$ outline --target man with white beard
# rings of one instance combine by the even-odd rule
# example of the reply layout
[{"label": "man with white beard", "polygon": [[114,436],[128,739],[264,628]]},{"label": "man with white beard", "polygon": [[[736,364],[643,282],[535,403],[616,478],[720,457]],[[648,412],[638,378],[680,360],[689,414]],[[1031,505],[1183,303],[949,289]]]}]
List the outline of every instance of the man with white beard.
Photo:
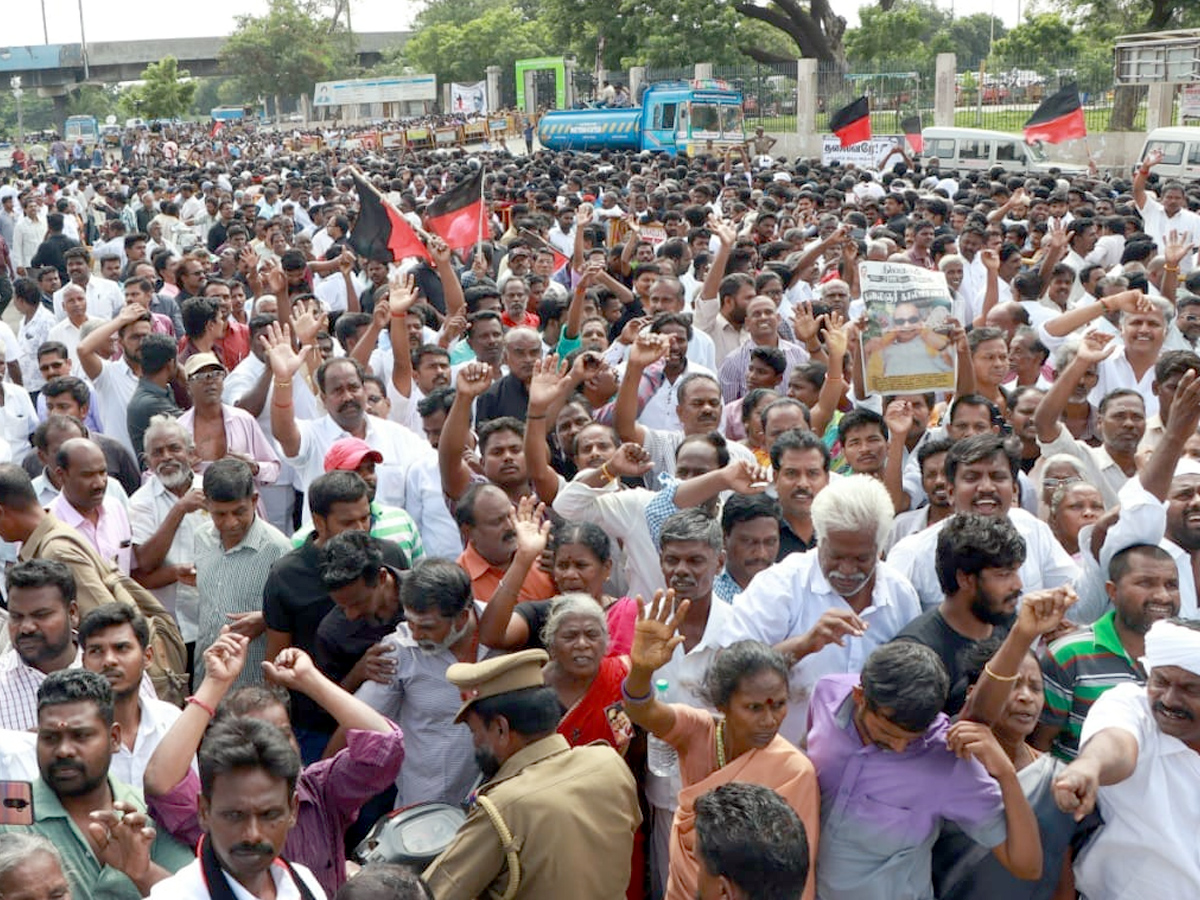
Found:
[{"label": "man with white beard", "polygon": [[129,513],[135,562],[130,574],[151,591],[175,618],[188,651],[188,664],[190,669],[198,632],[198,596],[195,565],[195,532],[204,523],[202,479],[194,470],[195,450],[192,435],[174,419],[167,416],[155,416],[144,435],[145,456],[152,477],[129,498]]}]

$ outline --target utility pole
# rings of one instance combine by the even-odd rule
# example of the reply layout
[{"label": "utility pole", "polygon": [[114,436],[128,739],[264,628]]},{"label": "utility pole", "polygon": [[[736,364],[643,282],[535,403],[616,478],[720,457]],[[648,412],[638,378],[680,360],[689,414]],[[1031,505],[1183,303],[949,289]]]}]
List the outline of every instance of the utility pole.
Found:
[{"label": "utility pole", "polygon": [[78,0],[78,8],[81,36],[81,43],[82,59],[84,71],[84,78],[85,82],[90,80],[88,53],[84,23],[83,0]]}]

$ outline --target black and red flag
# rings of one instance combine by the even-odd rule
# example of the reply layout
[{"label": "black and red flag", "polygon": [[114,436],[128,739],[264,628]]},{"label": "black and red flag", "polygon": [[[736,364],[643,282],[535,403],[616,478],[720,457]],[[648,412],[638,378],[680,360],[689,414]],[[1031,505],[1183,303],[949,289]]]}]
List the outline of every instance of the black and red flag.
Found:
[{"label": "black and red flag", "polygon": [[483,176],[482,168],[476,168],[471,175],[431,201],[425,213],[425,223],[427,230],[442,237],[452,250],[466,250],[480,240],[487,212],[482,196]]},{"label": "black and red flag", "polygon": [[914,153],[919,154],[923,152],[923,142],[921,122],[921,118],[919,113],[904,118],[901,122],[901,127],[908,142]]},{"label": "black and red flag", "polygon": [[871,133],[868,98],[864,95],[856,99],[846,106],[834,112],[830,118],[830,130],[839,137],[841,147],[848,147],[870,139]]},{"label": "black and red flag", "polygon": [[1077,84],[1073,82],[1068,84],[1042,102],[1023,127],[1025,140],[1031,143],[1037,141],[1053,144],[1088,136]]},{"label": "black and red flag", "polygon": [[380,195],[376,188],[355,170],[352,174],[360,202],[359,216],[349,237],[349,243],[360,256],[371,258],[380,252],[389,254],[392,261],[397,262],[408,257],[418,256],[427,259],[431,258],[427,249],[416,232],[397,210]]}]

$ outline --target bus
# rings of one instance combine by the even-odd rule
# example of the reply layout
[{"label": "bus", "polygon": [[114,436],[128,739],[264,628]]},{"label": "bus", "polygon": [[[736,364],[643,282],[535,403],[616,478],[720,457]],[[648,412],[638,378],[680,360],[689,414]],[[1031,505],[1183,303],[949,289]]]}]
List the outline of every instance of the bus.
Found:
[{"label": "bus", "polygon": [[228,106],[220,106],[212,109],[210,114],[213,121],[218,121],[232,122],[252,119],[254,115],[254,107],[239,105],[230,105]]},{"label": "bus", "polygon": [[96,143],[99,137],[99,125],[97,120],[94,116],[84,115],[75,115],[67,118],[64,131],[64,140],[69,144],[73,144],[78,138],[82,138],[85,144],[90,145]]}]

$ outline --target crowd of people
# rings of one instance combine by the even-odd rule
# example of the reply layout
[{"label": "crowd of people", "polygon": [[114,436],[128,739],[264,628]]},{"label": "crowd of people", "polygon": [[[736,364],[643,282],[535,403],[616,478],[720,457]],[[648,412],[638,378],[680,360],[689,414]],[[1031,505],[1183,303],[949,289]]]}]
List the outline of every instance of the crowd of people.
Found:
[{"label": "crowd of people", "polygon": [[[6,564],[0,651],[0,898],[590,898],[900,900],[1199,897],[1200,639],[1196,571],[1200,559],[1200,186],[1158,178],[1152,154],[1129,179],[948,171],[908,160],[883,173],[745,154],[676,159],[646,154],[279,153],[207,158],[185,147],[139,166],[1,175],[0,555]],[[954,375],[954,390],[876,395],[865,377],[886,349],[868,338],[860,265],[944,274],[950,308],[934,348]],[[424,216],[429,203],[483,167],[485,240],[452,248]],[[400,259],[365,204],[383,199],[390,226],[420,232],[425,253]]]}]

